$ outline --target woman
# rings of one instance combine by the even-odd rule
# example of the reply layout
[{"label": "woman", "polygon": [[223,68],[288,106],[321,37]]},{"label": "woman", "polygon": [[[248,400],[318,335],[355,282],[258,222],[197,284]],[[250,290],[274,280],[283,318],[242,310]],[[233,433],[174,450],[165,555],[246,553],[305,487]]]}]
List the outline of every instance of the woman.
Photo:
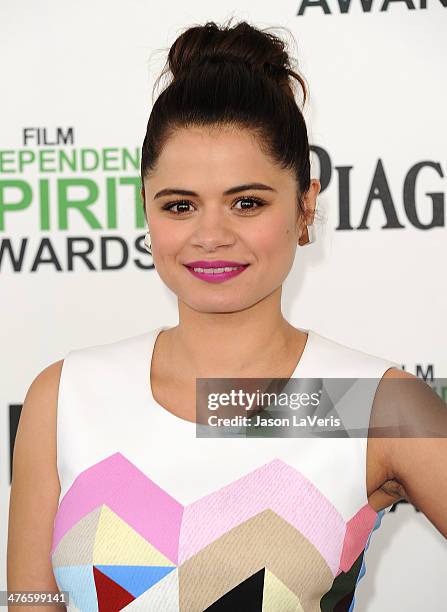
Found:
[{"label": "woman", "polygon": [[[142,194],[149,231],[145,239],[160,278],[178,297],[179,325],[165,326],[113,343],[76,350],[40,373],[27,393],[15,444],[8,553],[8,589],[69,590],[71,610],[252,610],[350,610],[369,537],[384,511],[400,498],[410,499],[447,538],[447,484],[442,464],[447,455],[444,439],[399,441],[396,437],[344,439],[282,437],[253,439],[196,435],[204,419],[196,411],[196,379],[230,378],[369,377],[377,380],[414,379],[391,362],[339,344],[315,332],[294,327],[281,316],[281,287],[293,263],[297,246],[309,243],[320,183],[310,177],[309,147],[305,122],[295,99],[292,78],[307,92],[280,39],[245,22],[220,28],[213,22],[186,30],[170,48],[167,65],[174,79],[158,98],[151,113],[142,150]],[[434,400],[430,388],[423,383],[422,397]]]}]

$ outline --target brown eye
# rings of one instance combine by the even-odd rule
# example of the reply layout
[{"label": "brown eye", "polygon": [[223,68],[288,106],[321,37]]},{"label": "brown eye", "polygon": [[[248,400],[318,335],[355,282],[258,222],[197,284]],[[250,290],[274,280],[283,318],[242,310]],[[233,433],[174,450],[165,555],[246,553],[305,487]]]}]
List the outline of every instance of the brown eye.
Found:
[{"label": "brown eye", "polygon": [[[163,210],[167,210],[177,215],[182,215],[180,214],[191,211],[183,209],[190,206],[191,204],[190,202],[183,200],[179,200],[181,201],[174,202],[163,206]],[[184,208],[181,210],[172,210],[175,206]]]},{"label": "brown eye", "polygon": [[[189,201],[183,200],[178,201],[169,203],[163,206],[163,210],[166,210],[177,216],[181,215],[192,211],[188,208],[192,206],[192,205]],[[238,209],[245,214],[249,213],[265,205],[266,204],[262,199],[250,196],[248,197],[239,197],[236,201],[236,203],[243,202],[248,202],[250,206],[244,206]],[[177,210],[173,209],[177,206]]]},{"label": "brown eye", "polygon": [[257,206],[248,206],[250,207],[245,206],[239,209],[240,210],[245,213],[245,211],[250,212],[265,205],[264,201],[258,198],[253,197],[249,196],[251,197],[243,197],[236,200],[236,203],[243,202],[249,202],[250,204],[254,204]]}]

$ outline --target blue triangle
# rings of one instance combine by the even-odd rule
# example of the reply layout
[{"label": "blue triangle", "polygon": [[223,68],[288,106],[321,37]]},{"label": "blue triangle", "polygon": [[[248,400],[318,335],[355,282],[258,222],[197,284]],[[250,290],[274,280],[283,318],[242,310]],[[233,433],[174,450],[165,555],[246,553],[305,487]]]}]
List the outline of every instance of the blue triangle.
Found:
[{"label": "blue triangle", "polygon": [[95,564],[95,567],[101,571],[129,592],[135,597],[138,597],[176,568],[176,566],[151,566],[111,565],[101,565]]},{"label": "blue triangle", "polygon": [[69,566],[57,566],[52,569],[58,586],[60,591],[65,590],[69,592],[69,603],[73,604],[80,610],[84,612],[98,612],[98,607],[96,589],[93,573],[93,569],[90,563],[85,565]]}]

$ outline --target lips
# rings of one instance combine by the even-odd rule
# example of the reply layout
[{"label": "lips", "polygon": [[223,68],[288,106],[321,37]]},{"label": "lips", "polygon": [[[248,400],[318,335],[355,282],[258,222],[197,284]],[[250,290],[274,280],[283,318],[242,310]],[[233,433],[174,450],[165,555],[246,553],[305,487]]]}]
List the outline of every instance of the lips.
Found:
[{"label": "lips", "polygon": [[243,273],[250,264],[245,264],[223,260],[202,260],[195,262],[191,262],[185,266],[192,275],[198,279],[210,283],[218,283],[227,281]]},{"label": "lips", "polygon": [[185,265],[190,268],[214,268],[237,267],[242,267],[250,265],[242,262],[229,261],[225,260],[196,260],[198,261],[193,261],[183,265]]}]

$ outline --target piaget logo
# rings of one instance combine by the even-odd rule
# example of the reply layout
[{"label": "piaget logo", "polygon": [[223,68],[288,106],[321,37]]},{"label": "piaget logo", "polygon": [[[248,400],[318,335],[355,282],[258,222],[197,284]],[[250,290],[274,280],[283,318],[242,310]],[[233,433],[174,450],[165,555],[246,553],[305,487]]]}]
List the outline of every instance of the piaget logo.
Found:
[{"label": "piaget logo", "polygon": [[[320,170],[321,194],[325,191],[333,180],[337,183],[339,220],[335,230],[340,231],[370,230],[369,219],[373,209],[382,209],[386,222],[380,229],[404,230],[409,226],[425,231],[440,228],[444,230],[446,225],[445,204],[445,195],[442,189],[442,179],[445,175],[441,162],[434,160],[424,160],[416,162],[408,169],[402,180],[402,185],[391,186],[383,161],[379,157],[372,171],[372,177],[367,181],[365,196],[357,195],[352,196],[351,173],[358,169],[354,164],[340,165],[334,163],[328,151],[322,147],[310,144],[310,150],[317,158]],[[355,200],[355,211],[351,204]],[[392,195],[397,192],[398,198]]]},{"label": "piaget logo", "polygon": [[[0,150],[0,270],[9,269],[15,272],[32,271],[50,267],[56,271],[87,269],[91,270],[120,269],[131,263],[142,270],[153,267],[152,260],[143,245],[145,222],[140,192],[140,147],[76,147],[74,141],[74,127],[53,129],[25,127],[23,131],[23,144],[21,148]],[[137,251],[137,257],[130,261],[131,249],[126,239],[115,230],[141,230],[132,247]],[[33,227],[28,237],[17,231],[18,223]]]}]

